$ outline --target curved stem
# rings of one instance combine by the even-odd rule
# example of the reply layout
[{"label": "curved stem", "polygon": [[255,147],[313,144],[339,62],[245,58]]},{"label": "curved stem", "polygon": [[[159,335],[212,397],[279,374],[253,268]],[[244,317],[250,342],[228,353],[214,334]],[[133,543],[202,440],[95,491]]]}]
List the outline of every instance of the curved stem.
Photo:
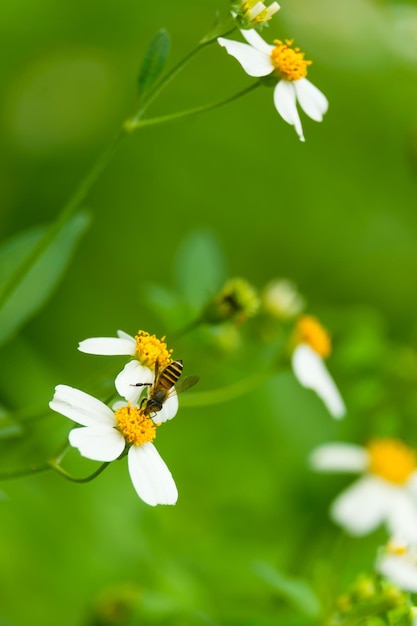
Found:
[{"label": "curved stem", "polygon": [[276,372],[273,370],[265,370],[255,373],[248,377],[230,385],[215,390],[191,393],[185,395],[181,402],[181,406],[191,407],[206,406],[223,403],[237,398],[244,395],[249,392],[254,388],[264,383],[267,378],[270,374]]},{"label": "curved stem", "polygon": [[223,100],[178,112],[152,118],[142,119],[129,119],[125,124],[125,130],[131,132],[138,128],[142,128],[146,126],[151,126],[173,121],[190,116],[216,109],[233,101],[245,95],[261,85],[259,81]]},{"label": "curved stem", "polygon": [[61,467],[54,459],[48,462],[51,469],[53,469],[69,481],[79,483],[85,483],[91,481],[99,475],[109,466],[110,462],[104,462],[97,470],[87,477],[81,478],[74,477]]}]

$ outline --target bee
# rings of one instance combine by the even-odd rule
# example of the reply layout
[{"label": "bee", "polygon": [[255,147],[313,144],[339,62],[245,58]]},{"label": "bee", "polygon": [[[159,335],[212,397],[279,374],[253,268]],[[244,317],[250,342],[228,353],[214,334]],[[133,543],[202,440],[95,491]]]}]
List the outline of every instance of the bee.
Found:
[{"label": "bee", "polygon": [[182,392],[194,386],[199,380],[199,376],[189,376],[183,379],[179,385],[177,385],[179,379],[182,373],[183,367],[183,360],[177,360],[173,361],[160,371],[158,359],[155,364],[155,378],[154,383],[138,383],[133,386],[149,386],[147,397],[142,399],[140,406],[144,413],[149,416],[162,410],[163,405],[173,392],[174,388],[177,394]]}]

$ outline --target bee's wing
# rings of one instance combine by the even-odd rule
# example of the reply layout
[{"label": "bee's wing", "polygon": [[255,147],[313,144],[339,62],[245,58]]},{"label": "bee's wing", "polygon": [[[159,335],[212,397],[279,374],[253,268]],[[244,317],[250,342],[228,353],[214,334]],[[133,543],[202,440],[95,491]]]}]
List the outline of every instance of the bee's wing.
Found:
[{"label": "bee's wing", "polygon": [[176,385],[175,386],[175,390],[177,394],[181,393],[189,389],[195,385],[199,380],[199,376],[195,375],[191,376],[188,376],[180,380],[178,384]]}]

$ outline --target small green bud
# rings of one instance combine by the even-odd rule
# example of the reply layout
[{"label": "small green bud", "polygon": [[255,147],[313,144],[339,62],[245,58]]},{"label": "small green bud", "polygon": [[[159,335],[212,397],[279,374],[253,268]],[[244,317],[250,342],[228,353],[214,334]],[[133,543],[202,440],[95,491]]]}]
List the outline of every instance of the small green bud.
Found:
[{"label": "small green bud", "polygon": [[252,317],[259,309],[259,299],[255,290],[245,279],[239,278],[235,278],[228,281],[221,290],[205,307],[202,312],[201,321],[210,324],[219,324],[228,321],[233,321],[237,323],[245,322],[248,317]]}]

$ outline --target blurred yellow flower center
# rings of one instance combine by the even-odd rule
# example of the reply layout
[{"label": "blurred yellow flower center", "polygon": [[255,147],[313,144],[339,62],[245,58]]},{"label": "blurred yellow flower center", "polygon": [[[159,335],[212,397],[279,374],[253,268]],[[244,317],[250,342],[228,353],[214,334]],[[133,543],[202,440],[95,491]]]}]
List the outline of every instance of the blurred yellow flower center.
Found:
[{"label": "blurred yellow flower center", "polygon": [[170,363],[171,359],[172,350],[168,350],[165,341],[165,337],[158,339],[155,335],[151,335],[145,331],[139,330],[135,338],[136,340],[136,357],[141,363],[143,365],[151,369],[155,369],[156,360],[158,360],[160,370],[166,367]]},{"label": "blurred yellow flower center", "polygon": [[139,446],[152,441],[156,436],[156,426],[153,421],[149,417],[145,415],[141,409],[133,407],[129,404],[115,411],[115,416],[118,423],[117,427],[124,437],[127,442],[134,445]]},{"label": "blurred yellow flower center", "polygon": [[303,316],[297,321],[296,332],[296,340],[298,344],[303,343],[308,345],[320,356],[324,358],[328,357],[331,352],[331,341],[328,333],[313,316]]},{"label": "blurred yellow flower center", "polygon": [[400,544],[394,541],[395,540],[390,540],[386,546],[386,553],[396,556],[402,556],[406,554],[407,554],[407,546],[403,544]]},{"label": "blurred yellow flower center", "polygon": [[414,451],[400,441],[392,439],[381,439],[370,442],[367,447],[370,458],[370,464],[369,468],[370,472],[386,480],[395,484],[403,484],[407,482],[411,475],[417,468],[417,458]]},{"label": "blurred yellow flower center", "polygon": [[283,79],[290,81],[296,81],[307,76],[307,67],[312,64],[312,61],[306,60],[304,58],[304,53],[297,47],[292,49],[293,40],[286,40],[285,43],[280,40],[274,40],[275,47],[271,53],[271,60],[276,70]]}]

